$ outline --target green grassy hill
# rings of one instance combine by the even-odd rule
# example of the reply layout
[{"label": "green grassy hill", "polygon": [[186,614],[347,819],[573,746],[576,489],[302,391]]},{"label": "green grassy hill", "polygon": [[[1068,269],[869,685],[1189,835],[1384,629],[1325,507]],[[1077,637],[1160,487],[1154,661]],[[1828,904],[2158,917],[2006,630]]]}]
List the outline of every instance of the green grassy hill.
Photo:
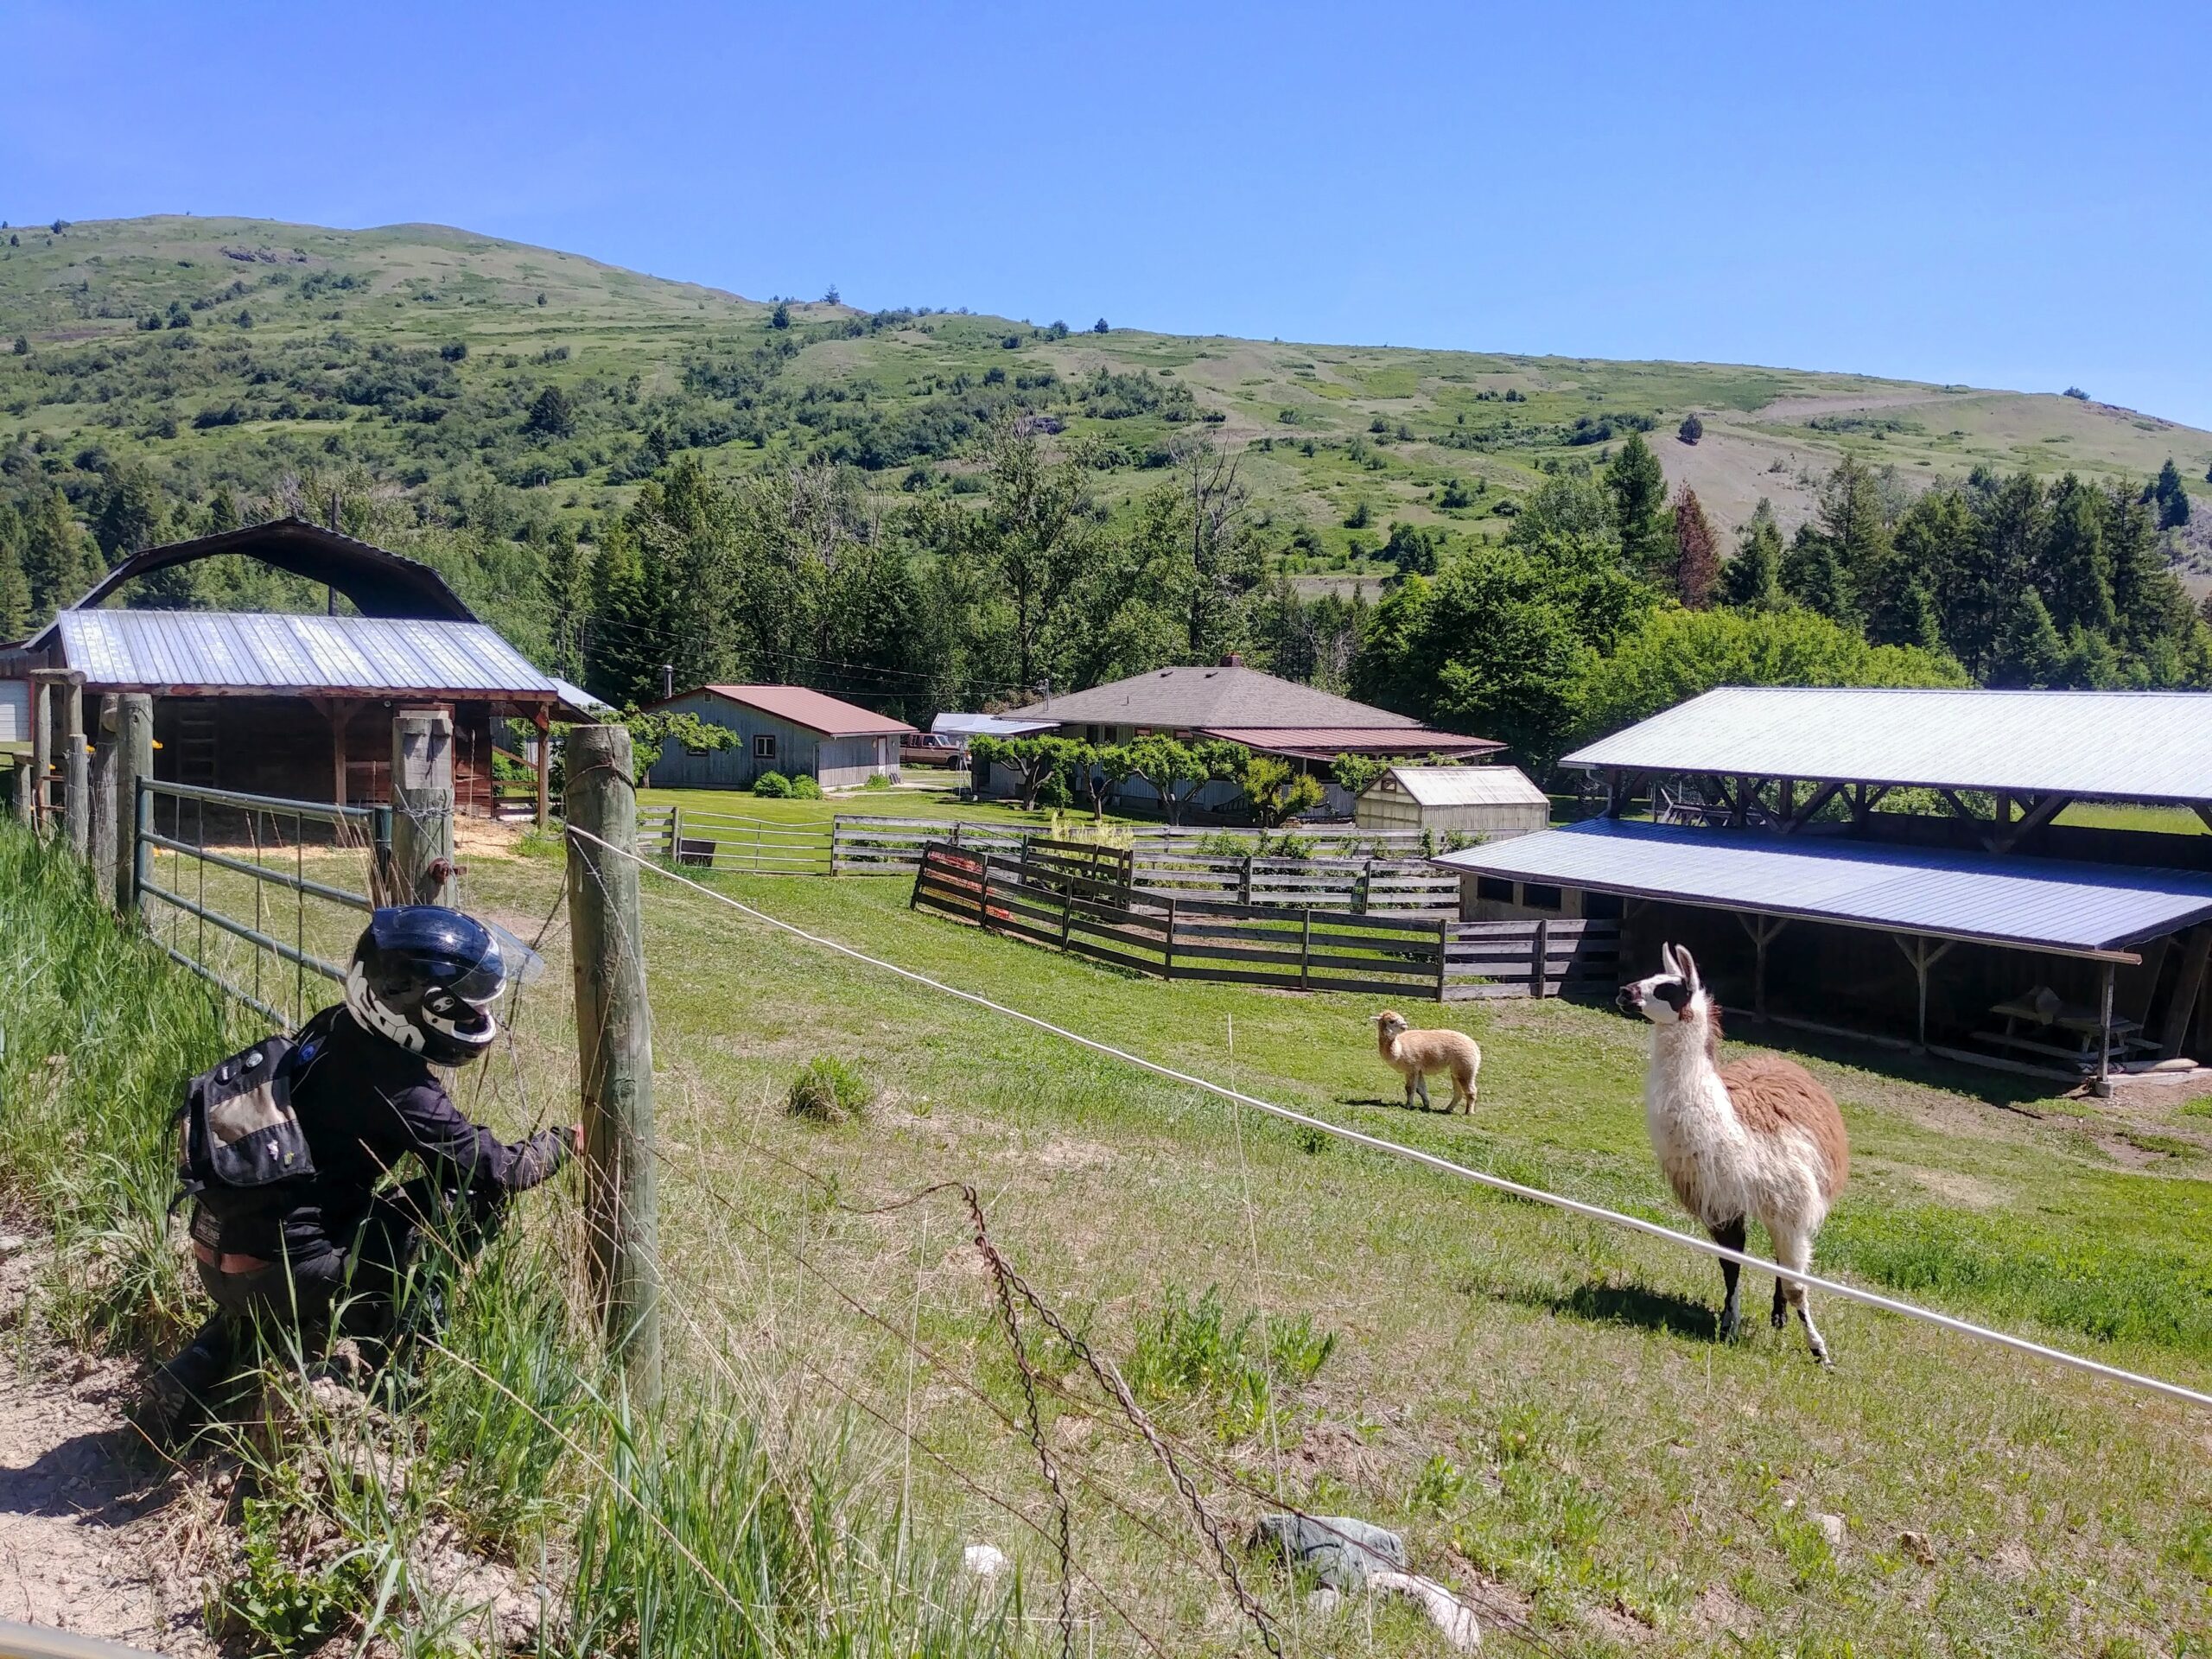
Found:
[{"label": "green grassy hill", "polygon": [[[22,440],[75,499],[92,493],[105,461],[137,455],[188,500],[222,486],[278,495],[300,477],[359,464],[402,490],[459,505],[490,476],[564,516],[606,512],[671,452],[690,448],[734,470],[822,454],[865,466],[882,490],[959,489],[970,438],[1001,411],[1024,410],[1095,445],[1103,499],[1131,494],[1179,425],[1202,420],[1244,446],[1258,498],[1282,524],[1308,528],[1287,557],[1294,572],[1358,572],[1395,519],[1492,531],[1543,470],[1602,458],[1629,429],[1649,429],[1671,481],[1688,480],[1724,529],[1771,497],[1786,531],[1809,511],[1815,480],[1848,448],[1891,465],[1905,485],[1976,467],[2145,477],[2171,454],[2201,493],[2212,435],[2095,401],[1783,369],[1297,344],[1061,327],[965,314],[862,313],[827,302],[776,307],[564,254],[433,225],[347,232],[250,219],[163,216],[0,232],[0,452]],[[1674,435],[1693,412],[1705,427],[1694,447]]]}]

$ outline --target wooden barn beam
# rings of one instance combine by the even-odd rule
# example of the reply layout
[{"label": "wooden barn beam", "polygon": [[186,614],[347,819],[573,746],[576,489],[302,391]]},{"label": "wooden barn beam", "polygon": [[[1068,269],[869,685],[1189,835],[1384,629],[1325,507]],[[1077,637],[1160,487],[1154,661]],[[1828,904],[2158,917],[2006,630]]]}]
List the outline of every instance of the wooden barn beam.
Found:
[{"label": "wooden barn beam", "polygon": [[2073,797],[2054,793],[2041,798],[2018,822],[2004,825],[1997,835],[1987,839],[1991,850],[1999,853],[2009,852],[2028,836],[2049,823],[2072,802]]},{"label": "wooden barn beam", "polygon": [[2161,1058],[2171,1058],[2180,1054],[2190,1021],[2206,980],[2208,962],[2212,962],[2212,925],[2199,925],[2188,934],[2177,982],[2172,993],[2160,1033],[2158,1053]]},{"label": "wooden barn beam", "polygon": [[1928,1051],[1927,1029],[1928,988],[1930,969],[1952,949],[1956,941],[1936,942],[1923,935],[1891,934],[1891,938],[1915,969],[1917,995],[1916,1052]]},{"label": "wooden barn beam", "polygon": [[536,709],[534,719],[537,738],[535,768],[535,823],[541,830],[550,823],[550,719],[549,705],[540,703]]},{"label": "wooden barn beam", "polygon": [[1938,785],[1936,791],[1950,806],[1954,812],[1961,820],[1972,823],[1979,824],[1986,822],[1970,809],[1957,793],[1948,786]]},{"label": "wooden barn beam", "polygon": [[1777,826],[1782,832],[1786,834],[1803,825],[1813,818],[1846,787],[1841,782],[1830,782],[1821,785],[1805,803]]}]

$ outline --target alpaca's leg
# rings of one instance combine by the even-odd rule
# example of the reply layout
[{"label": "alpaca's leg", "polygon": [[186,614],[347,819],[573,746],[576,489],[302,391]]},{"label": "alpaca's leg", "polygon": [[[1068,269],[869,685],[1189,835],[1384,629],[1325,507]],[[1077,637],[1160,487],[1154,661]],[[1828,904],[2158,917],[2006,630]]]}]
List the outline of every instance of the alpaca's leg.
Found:
[{"label": "alpaca's leg", "polygon": [[[1736,1262],[1723,1260],[1719,1263],[1726,1294],[1717,1333],[1723,1342],[1733,1340],[1740,1327],[1739,1282],[1741,1268]],[[1739,1252],[1745,1250],[1746,1237],[1746,1222],[1740,1217],[1727,1224],[1708,1228],[1714,1241],[1725,1248]]]},{"label": "alpaca's leg", "polygon": [[1421,1084],[1419,1072],[1409,1071],[1405,1075],[1404,1090],[1404,1104],[1407,1109],[1412,1109],[1415,1096],[1416,1088]]},{"label": "alpaca's leg", "polygon": [[1424,1071],[1416,1071],[1414,1075],[1414,1086],[1419,1096],[1422,1110],[1427,1112],[1433,1109],[1426,1083],[1426,1074]]},{"label": "alpaca's leg", "polygon": [[[1777,1279],[1777,1288],[1786,1301],[1794,1306],[1806,1330],[1810,1349],[1815,1359],[1824,1365],[1831,1363],[1827,1347],[1810,1315],[1808,1289],[1801,1281]],[[1801,1273],[1809,1271],[1812,1254],[1810,1234],[1787,1228],[1777,1229],[1769,1224],[1774,1236],[1777,1261],[1783,1267]]]}]

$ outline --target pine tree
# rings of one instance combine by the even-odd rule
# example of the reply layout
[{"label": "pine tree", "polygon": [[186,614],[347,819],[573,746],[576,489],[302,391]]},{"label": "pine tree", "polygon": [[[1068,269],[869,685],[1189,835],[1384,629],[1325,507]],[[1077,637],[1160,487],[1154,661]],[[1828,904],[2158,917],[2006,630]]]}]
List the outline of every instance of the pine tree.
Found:
[{"label": "pine tree", "polygon": [[20,640],[28,633],[32,619],[32,600],[30,588],[21,561],[22,525],[12,507],[0,501],[0,643],[10,643]]},{"label": "pine tree", "polygon": [[2169,457],[2164,464],[2152,488],[2152,496],[2158,506],[2158,526],[2162,530],[2183,526],[2189,522],[2190,509],[2187,493],[2172,457]]},{"label": "pine tree", "polygon": [[1723,597],[1728,605],[1760,610],[1776,609],[1784,601],[1780,574],[1783,557],[1782,542],[1770,500],[1761,497],[1749,524],[1739,529],[1737,553],[1724,567],[1721,575]]},{"label": "pine tree", "polygon": [[2073,689],[2105,689],[2119,684],[2122,674],[2120,659],[2107,637],[2077,627],[2068,634],[2064,663],[2060,684]]},{"label": "pine tree", "polygon": [[2069,473],[2051,489],[2049,511],[2035,562],[2037,585],[2047,596],[2054,623],[2064,632],[2082,628],[2102,635],[2111,632],[2116,616],[2112,596],[2110,563],[2103,544],[2102,519],[2097,492]]},{"label": "pine tree", "polygon": [[1676,496],[1674,509],[1675,560],[1673,574],[1675,594],[1686,608],[1702,610],[1711,606],[1719,580],[1720,556],[1717,537],[1694,490],[1685,484]]},{"label": "pine tree", "polygon": [[1891,540],[1875,474],[1855,457],[1847,454],[1830,475],[1822,490],[1817,514],[1821,537],[1830,545],[1837,573],[1837,607],[1827,613],[1842,619],[1864,609],[1891,553]]},{"label": "pine tree", "polygon": [[110,565],[167,539],[166,505],[161,489],[144,466],[125,462],[110,467],[95,527],[96,538]]},{"label": "pine tree", "polygon": [[57,486],[33,502],[24,525],[21,562],[31,591],[34,623],[39,622],[82,595],[100,576],[100,561],[70,512],[66,496]]},{"label": "pine tree", "polygon": [[1845,581],[1834,543],[1808,524],[1801,524],[1780,564],[1780,583],[1786,595],[1802,606],[1838,620],[1848,619],[1853,612],[1847,595]]},{"label": "pine tree", "polygon": [[2022,589],[2008,620],[1988,681],[1991,685],[2018,689],[2043,689],[2063,683],[2068,669],[2066,648],[2039,594],[2032,587]]},{"label": "pine tree", "polygon": [[2140,657],[2150,652],[2157,641],[2180,634],[2189,608],[2185,594],[2160,556],[2151,505],[2135,492],[2116,485],[2104,493],[2102,539],[2110,560],[2117,642],[2126,655]]},{"label": "pine tree", "polygon": [[1671,565],[1675,550],[1670,515],[1667,512],[1667,486],[1662,467],[1640,433],[1632,433],[1605,474],[1624,562],[1634,573],[1655,578],[1662,575]]}]

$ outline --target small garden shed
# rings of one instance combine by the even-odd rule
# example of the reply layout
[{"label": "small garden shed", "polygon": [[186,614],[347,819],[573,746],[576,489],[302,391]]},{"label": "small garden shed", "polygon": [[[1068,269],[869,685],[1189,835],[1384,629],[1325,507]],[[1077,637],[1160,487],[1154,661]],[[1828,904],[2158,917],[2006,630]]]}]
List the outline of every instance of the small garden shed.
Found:
[{"label": "small garden shed", "polygon": [[1491,765],[1471,766],[1397,766],[1389,768],[1357,798],[1354,817],[1359,828],[1382,830],[1433,830],[1440,836],[1450,831],[1491,841],[1533,833],[1548,827],[1550,804],[1548,796],[1516,766]]},{"label": "small garden shed", "polygon": [[654,711],[690,714],[735,734],[740,741],[731,747],[698,750],[671,743],[652,769],[652,782],[660,787],[747,788],[763,773],[815,777],[824,788],[862,786],[874,776],[899,781],[901,741],[919,735],[907,724],[807,688],[782,685],[716,685],[700,686],[652,705]]}]

